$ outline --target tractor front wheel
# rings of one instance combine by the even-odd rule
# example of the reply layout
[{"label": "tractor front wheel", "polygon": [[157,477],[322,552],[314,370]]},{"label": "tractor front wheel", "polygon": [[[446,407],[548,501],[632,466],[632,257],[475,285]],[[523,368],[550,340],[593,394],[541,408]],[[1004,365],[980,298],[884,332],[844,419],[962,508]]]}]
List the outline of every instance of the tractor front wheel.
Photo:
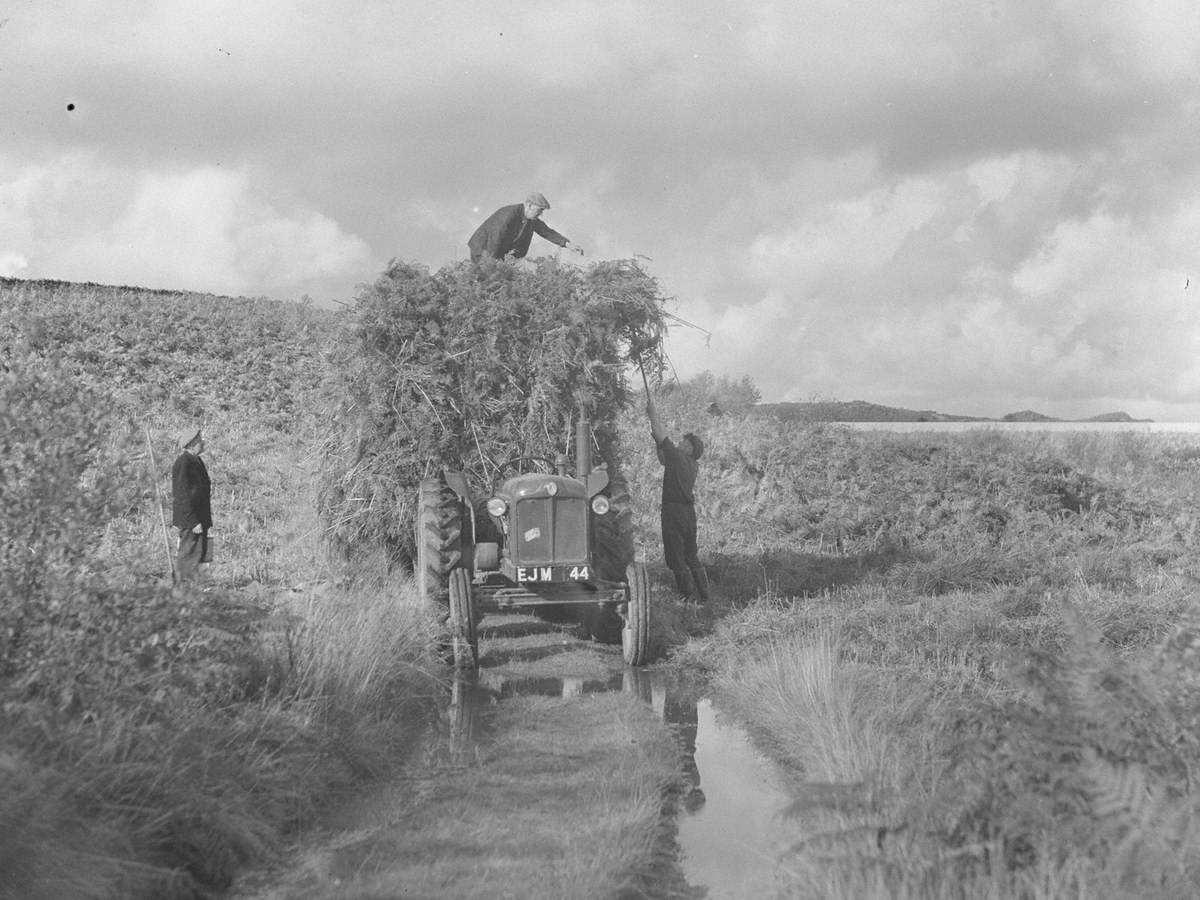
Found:
[{"label": "tractor front wheel", "polygon": [[627,480],[623,474],[618,472],[613,474],[603,493],[609,498],[610,510],[604,515],[592,515],[592,526],[594,538],[595,561],[601,577],[608,580],[619,580],[635,557],[633,511]]},{"label": "tractor front wheel", "polygon": [[622,646],[624,659],[629,665],[638,666],[644,665],[648,657],[650,618],[650,582],[645,563],[635,562],[627,566],[626,573],[628,602],[624,618],[622,633]]}]

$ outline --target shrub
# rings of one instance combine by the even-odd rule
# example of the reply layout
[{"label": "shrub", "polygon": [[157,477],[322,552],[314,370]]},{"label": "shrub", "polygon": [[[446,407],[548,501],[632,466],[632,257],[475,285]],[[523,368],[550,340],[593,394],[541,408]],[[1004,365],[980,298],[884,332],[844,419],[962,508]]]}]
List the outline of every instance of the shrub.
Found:
[{"label": "shrub", "polygon": [[69,628],[75,599],[96,580],[97,572],[107,566],[100,555],[101,540],[111,520],[137,502],[140,493],[138,468],[140,461],[136,432],[98,395],[84,387],[56,362],[40,359],[27,352],[16,355],[0,375],[0,519],[5,525],[0,544],[0,607],[5,625],[0,634],[0,676],[54,663],[55,635]]}]

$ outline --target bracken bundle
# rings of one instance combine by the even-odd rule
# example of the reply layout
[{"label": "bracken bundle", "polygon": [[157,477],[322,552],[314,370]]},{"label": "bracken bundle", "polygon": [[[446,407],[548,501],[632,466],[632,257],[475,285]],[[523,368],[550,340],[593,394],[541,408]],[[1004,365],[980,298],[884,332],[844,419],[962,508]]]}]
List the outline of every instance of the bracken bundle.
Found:
[{"label": "bracken bundle", "polygon": [[581,409],[593,423],[596,459],[615,473],[621,466],[616,419],[632,398],[627,377],[632,363],[641,363],[653,377],[665,370],[662,341],[666,326],[665,299],[656,280],[633,261],[604,261],[583,269],[546,260],[527,268],[484,260],[481,264],[458,263],[431,274],[424,266],[394,261],[374,283],[360,288],[351,323],[331,358],[332,405],[322,449],[318,505],[331,545],[346,554],[383,549],[395,563],[407,564],[412,557],[415,492],[420,480],[445,468],[466,472],[476,490],[489,491],[501,463],[518,456],[552,457],[569,449]]}]

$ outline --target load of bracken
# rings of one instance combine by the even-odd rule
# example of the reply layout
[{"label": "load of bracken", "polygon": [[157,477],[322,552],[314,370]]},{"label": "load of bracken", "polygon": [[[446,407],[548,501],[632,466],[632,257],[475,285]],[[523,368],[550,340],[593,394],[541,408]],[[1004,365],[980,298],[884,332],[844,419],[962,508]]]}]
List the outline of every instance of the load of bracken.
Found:
[{"label": "load of bracken", "polygon": [[347,555],[383,551],[394,564],[410,565],[414,552],[415,490],[421,480],[447,468],[464,473],[482,488],[490,483],[500,462],[519,456],[551,457],[568,449],[580,411],[592,421],[596,457],[616,478],[622,463],[616,420],[633,399],[629,378],[639,364],[654,377],[665,368],[662,341],[670,315],[659,283],[634,260],[604,261],[582,268],[545,260],[524,267],[486,260],[479,264],[460,263],[432,272],[420,265],[395,260],[374,283],[360,287],[348,325],[332,351],[326,433],[321,448],[318,505],[330,544]]}]

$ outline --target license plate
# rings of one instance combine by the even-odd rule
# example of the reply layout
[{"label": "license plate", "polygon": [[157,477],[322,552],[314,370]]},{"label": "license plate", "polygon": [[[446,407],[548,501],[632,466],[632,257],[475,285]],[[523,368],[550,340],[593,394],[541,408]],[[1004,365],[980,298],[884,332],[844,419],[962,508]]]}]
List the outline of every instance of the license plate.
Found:
[{"label": "license plate", "polygon": [[585,581],[590,579],[590,567],[586,565],[573,565],[571,566],[538,566],[516,567],[516,581],[520,583],[543,583],[573,581]]}]

